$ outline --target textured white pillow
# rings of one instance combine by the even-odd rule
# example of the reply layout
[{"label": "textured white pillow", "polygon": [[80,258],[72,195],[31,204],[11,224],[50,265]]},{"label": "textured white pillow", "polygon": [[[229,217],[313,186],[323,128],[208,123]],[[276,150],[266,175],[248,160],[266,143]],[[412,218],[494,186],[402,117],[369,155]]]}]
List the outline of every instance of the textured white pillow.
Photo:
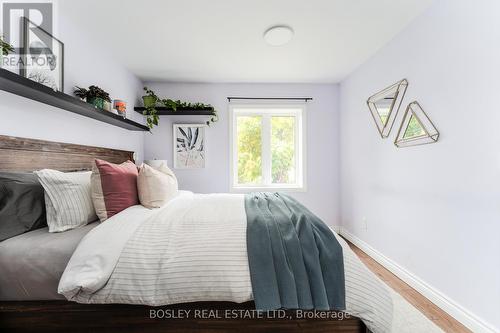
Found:
[{"label": "textured white pillow", "polygon": [[45,192],[45,200],[47,216],[47,223],[49,228],[49,232],[59,232],[83,226],[97,219],[91,197],[91,172],[76,172],[66,173],[55,170],[46,169],[35,172]]},{"label": "textured white pillow", "polygon": [[168,167],[163,164],[157,169],[154,168],[144,163],[140,168],[137,180],[138,192],[140,204],[148,208],[156,208],[161,207],[178,194],[178,182],[173,172]]}]

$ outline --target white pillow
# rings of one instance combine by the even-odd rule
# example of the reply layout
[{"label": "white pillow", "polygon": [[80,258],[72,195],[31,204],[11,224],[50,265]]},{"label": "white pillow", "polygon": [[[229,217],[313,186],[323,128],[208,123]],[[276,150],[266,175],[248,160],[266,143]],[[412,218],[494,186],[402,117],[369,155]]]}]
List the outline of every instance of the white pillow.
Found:
[{"label": "white pillow", "polygon": [[148,208],[156,208],[161,207],[178,194],[178,184],[177,179],[172,171],[168,167],[163,164],[157,169],[154,168],[146,164],[142,164],[139,170],[139,174],[137,180],[138,194],[141,205]]},{"label": "white pillow", "polygon": [[49,228],[49,232],[59,232],[83,226],[97,219],[91,196],[91,172],[76,172],[66,173],[55,170],[46,169],[35,172],[45,192],[45,201],[47,216],[47,223]]}]

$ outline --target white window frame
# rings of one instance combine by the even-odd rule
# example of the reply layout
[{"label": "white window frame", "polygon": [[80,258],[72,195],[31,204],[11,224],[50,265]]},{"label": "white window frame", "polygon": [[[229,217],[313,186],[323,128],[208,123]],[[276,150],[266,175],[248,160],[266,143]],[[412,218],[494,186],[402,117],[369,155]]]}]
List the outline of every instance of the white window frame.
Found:
[{"label": "white window frame", "polygon": [[[269,103],[257,103],[253,102],[243,103],[229,103],[229,111],[230,119],[229,123],[230,143],[230,191],[242,193],[256,191],[273,191],[296,192],[303,192],[307,191],[306,182],[306,105],[304,102],[296,103],[291,102]],[[253,115],[262,115],[262,152],[263,184],[238,184],[238,171],[236,117],[239,116],[250,116]],[[270,150],[271,146],[270,141],[271,137],[270,118],[273,116],[294,116],[296,120],[295,123],[295,150],[296,184],[271,184],[271,154]],[[274,110],[271,112],[264,112],[270,109]],[[289,111],[293,109],[296,111]]]}]

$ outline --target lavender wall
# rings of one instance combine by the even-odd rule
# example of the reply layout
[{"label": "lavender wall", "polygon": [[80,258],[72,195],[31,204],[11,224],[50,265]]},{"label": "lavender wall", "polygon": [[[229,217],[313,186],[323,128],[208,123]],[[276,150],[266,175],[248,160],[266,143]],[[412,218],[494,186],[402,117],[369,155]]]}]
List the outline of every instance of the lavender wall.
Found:
[{"label": "lavender wall", "polygon": [[[500,2],[491,0],[471,1],[441,0],[434,3],[432,7],[416,20],[370,60],[341,83],[340,95],[341,103],[341,219],[345,228],[468,310],[500,328],[500,219],[499,189],[500,177],[499,129],[500,117],[498,98],[500,87],[497,75],[500,71]],[[403,77],[410,81],[403,107],[413,100],[418,100],[442,134],[438,144],[399,149],[393,145],[395,130],[386,141],[380,138],[365,103],[368,96]],[[402,112],[395,123],[400,124]]]},{"label": "lavender wall", "polygon": [[[131,150],[137,152],[138,160],[142,160],[143,152],[143,133],[130,131],[23,98],[15,95],[0,91],[0,134],[40,139]],[[85,27],[77,27],[67,20],[64,12],[71,10],[70,5],[60,0],[56,17],[58,26],[57,37],[65,43],[65,91],[70,94],[74,85],[85,86],[97,84],[110,93],[112,98],[119,98],[128,102],[130,117],[143,122],[142,117],[131,110],[142,93],[142,82],[123,67],[116,63],[104,46],[95,41],[90,39],[84,31]]]},{"label": "lavender wall", "polygon": [[[307,193],[291,193],[331,225],[337,225],[339,212],[338,143],[338,85],[268,84],[180,84],[148,83],[159,95],[172,98],[209,103],[215,106],[220,116],[220,121],[207,129],[207,162],[205,170],[175,170],[181,188],[203,193],[216,192],[226,192],[230,191],[229,168],[229,129],[227,96],[273,97],[280,96],[309,96],[314,98],[307,106]],[[205,118],[184,116],[168,117],[160,118],[160,126],[154,129],[153,134],[145,134],[144,154],[146,158],[167,159],[172,166],[172,123],[204,122]]]}]

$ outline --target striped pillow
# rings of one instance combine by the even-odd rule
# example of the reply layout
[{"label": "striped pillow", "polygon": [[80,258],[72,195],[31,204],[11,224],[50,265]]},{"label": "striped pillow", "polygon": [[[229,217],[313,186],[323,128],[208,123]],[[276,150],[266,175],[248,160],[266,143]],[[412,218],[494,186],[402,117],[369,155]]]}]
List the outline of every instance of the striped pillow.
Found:
[{"label": "striped pillow", "polygon": [[46,169],[34,171],[44,189],[45,201],[47,216],[47,223],[49,228],[49,232],[59,232],[83,226],[97,219],[92,201],[90,188],[91,172],[76,172],[66,173],[55,170]]},{"label": "striped pillow", "polygon": [[115,164],[102,160],[96,159],[93,164],[91,187],[91,194],[97,215],[101,222],[131,206],[139,204],[137,185],[137,181],[138,171],[136,166],[132,161],[127,161],[121,164]]}]

